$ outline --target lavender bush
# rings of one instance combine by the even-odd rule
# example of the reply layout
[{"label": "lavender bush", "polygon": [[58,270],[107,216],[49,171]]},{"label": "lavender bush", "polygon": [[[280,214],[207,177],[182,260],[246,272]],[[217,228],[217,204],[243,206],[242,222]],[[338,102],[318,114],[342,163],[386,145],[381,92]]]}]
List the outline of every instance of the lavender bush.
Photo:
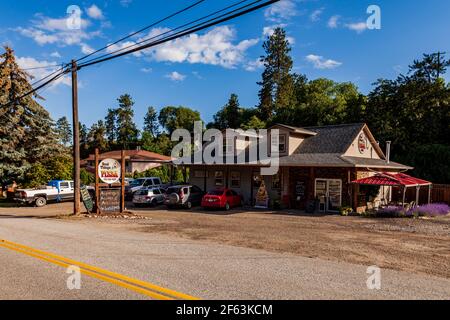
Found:
[{"label": "lavender bush", "polygon": [[434,217],[445,216],[449,214],[450,212],[450,207],[446,204],[427,204],[429,205],[425,205],[414,208],[408,211],[408,213],[412,216],[421,216]]}]

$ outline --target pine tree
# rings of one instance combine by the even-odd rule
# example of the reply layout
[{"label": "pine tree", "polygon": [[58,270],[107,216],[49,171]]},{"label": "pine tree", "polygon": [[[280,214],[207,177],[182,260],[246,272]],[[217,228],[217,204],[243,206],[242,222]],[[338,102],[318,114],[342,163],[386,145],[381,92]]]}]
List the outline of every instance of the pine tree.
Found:
[{"label": "pine tree", "polygon": [[208,128],[209,127],[221,130],[223,129],[232,128],[234,129],[239,128],[242,123],[242,118],[241,116],[242,110],[239,103],[238,96],[232,93],[226,105],[213,116],[214,120],[212,123],[208,124]]},{"label": "pine tree", "polygon": [[104,123],[101,119],[98,122],[92,125],[90,129],[88,134],[89,148],[91,152],[94,152],[97,147],[101,152],[102,152],[106,151],[108,147],[108,143],[106,139],[106,128]]},{"label": "pine tree", "polygon": [[139,132],[133,120],[134,112],[132,108],[134,104],[133,100],[129,94],[121,95],[118,100],[119,104],[117,111],[117,127],[118,131],[117,140],[118,145],[123,149],[129,149],[133,147],[137,144],[138,136]]},{"label": "pine tree", "polygon": [[145,132],[149,133],[152,137],[156,137],[157,136],[159,132],[158,127],[159,127],[158,120],[158,115],[155,109],[155,108],[150,106],[148,109],[144,119],[144,132]]},{"label": "pine tree", "polygon": [[32,77],[18,67],[12,48],[5,47],[5,52],[0,57],[0,178],[2,182],[13,180],[22,180],[27,170],[34,164],[49,158],[60,151],[57,142],[57,136],[54,130],[54,124],[49,114],[35,99],[43,99],[37,93],[21,97],[32,90],[32,86],[29,81]]},{"label": "pine tree", "polygon": [[105,119],[105,123],[106,135],[108,142],[109,146],[112,147],[115,145],[117,137],[117,110],[115,109],[110,109],[112,108],[108,109],[107,115]]},{"label": "pine tree", "polygon": [[265,51],[265,56],[261,56],[261,60],[264,64],[265,69],[262,75],[262,81],[258,83],[261,87],[259,94],[260,103],[259,107],[262,117],[270,121],[273,115],[283,108],[291,106],[295,103],[295,93],[294,78],[291,73],[293,62],[290,56],[291,48],[289,42],[286,38],[286,33],[280,26],[274,30],[272,35],[264,42],[263,47]]},{"label": "pine tree", "polygon": [[59,141],[65,146],[71,145],[70,144],[72,140],[72,131],[68,120],[65,116],[57,120],[56,124],[56,128],[55,130],[59,138]]}]

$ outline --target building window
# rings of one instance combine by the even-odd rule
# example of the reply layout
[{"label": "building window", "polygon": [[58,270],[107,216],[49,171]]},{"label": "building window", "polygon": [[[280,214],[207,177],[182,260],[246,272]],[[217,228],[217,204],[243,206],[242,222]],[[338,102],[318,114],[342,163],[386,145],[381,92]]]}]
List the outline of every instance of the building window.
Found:
[{"label": "building window", "polygon": [[241,176],[240,172],[236,171],[230,173],[231,177],[231,188],[240,188],[241,182]]},{"label": "building window", "polygon": [[282,188],[282,176],[280,172],[276,173],[278,174],[272,176],[272,189],[277,190],[281,190]]},{"label": "building window", "polygon": [[287,149],[287,145],[286,140],[287,142],[287,136],[285,134],[281,134],[280,136],[279,134],[279,153],[286,153]]},{"label": "building window", "polygon": [[223,171],[216,171],[215,174],[215,186],[223,186],[224,184],[224,175]]}]

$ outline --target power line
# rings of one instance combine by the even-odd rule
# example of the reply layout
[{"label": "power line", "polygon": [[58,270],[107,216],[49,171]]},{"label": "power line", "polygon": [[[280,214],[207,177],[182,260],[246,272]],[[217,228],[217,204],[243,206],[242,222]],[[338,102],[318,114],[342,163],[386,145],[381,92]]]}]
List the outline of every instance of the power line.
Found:
[{"label": "power line", "polygon": [[[216,21],[208,23],[203,23],[188,29],[180,32],[176,34],[162,39],[145,45],[140,46],[136,48],[111,56],[100,59],[97,59],[93,61],[79,65],[78,69],[104,62],[139,51],[158,45],[164,43],[168,42],[195,32],[200,31],[223,22],[225,22],[267,6],[276,2],[278,2],[281,0],[269,0],[269,1],[236,13],[225,17]],[[255,2],[259,2],[263,0],[259,0]],[[216,20],[216,18],[210,20]]]},{"label": "power line", "polygon": [[30,70],[47,69],[54,67],[59,67],[62,65],[60,64],[55,64],[51,65],[42,66],[36,67],[24,68],[20,69],[26,71]]},{"label": "power line", "polygon": [[[152,37],[144,39],[133,44],[101,56],[95,58],[87,61],[84,63],[88,63],[123,51],[136,46],[140,44],[145,43],[160,37],[167,34],[183,28],[197,22],[218,14],[250,0],[242,0],[221,10],[216,11],[201,18],[195,20],[173,29],[164,32]],[[252,5],[259,2],[264,0],[258,0],[237,9],[215,18],[216,19],[236,11],[241,10],[241,9]],[[214,20],[212,19],[203,23]]]},{"label": "power line", "polygon": [[175,16],[187,11],[196,6],[207,0],[200,0],[182,9],[163,18],[143,28],[124,37],[95,51],[75,61],[79,62],[89,57],[110,47],[116,44],[134,36],[155,26]]},{"label": "power line", "polygon": [[[110,60],[136,52],[167,42],[177,39],[195,32],[200,31],[223,22],[225,22],[252,12],[280,1],[281,0],[270,0],[242,11],[229,15],[232,13],[243,9],[255,3],[261,2],[263,0],[258,0],[250,4],[234,10],[225,14],[196,25],[190,28],[181,31],[175,34],[154,42],[114,55],[109,56],[101,59],[98,58],[80,65],[76,68],[79,70],[82,68],[86,67]],[[10,102],[0,107],[5,107],[11,105],[13,102],[18,101],[29,95],[34,93],[58,79],[71,71],[68,67],[70,65],[66,64],[61,67],[61,68],[32,84],[32,86],[45,80],[51,78],[42,84]],[[218,11],[223,11],[227,9],[223,9]],[[197,21],[205,19],[198,19]],[[245,2],[244,0],[239,3]],[[194,23],[192,22],[186,25]]]}]

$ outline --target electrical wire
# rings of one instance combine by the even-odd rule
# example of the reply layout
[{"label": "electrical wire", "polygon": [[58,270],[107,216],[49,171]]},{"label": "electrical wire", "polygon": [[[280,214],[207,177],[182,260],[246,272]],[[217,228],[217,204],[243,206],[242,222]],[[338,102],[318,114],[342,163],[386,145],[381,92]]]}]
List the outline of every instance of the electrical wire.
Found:
[{"label": "electrical wire", "polygon": [[[214,21],[218,18],[211,19],[212,22],[206,22],[182,31],[176,34],[148,44],[140,46],[136,48],[111,56],[106,57],[101,59],[97,59],[93,61],[84,63],[78,66],[79,69],[117,58],[126,55],[149,48],[163,43],[168,42],[195,32],[200,31],[223,22],[225,22],[267,6],[276,2],[278,2],[281,0],[271,0],[266,2],[231,15],[226,16],[226,13],[224,18]],[[259,0],[255,2],[263,1]]]},{"label": "electrical wire", "polygon": [[180,14],[185,12],[206,1],[207,0],[200,0],[188,6],[157,21],[143,28],[124,37],[99,49],[76,60],[76,62],[79,62],[83,60],[116,44],[132,37],[155,26]]}]

